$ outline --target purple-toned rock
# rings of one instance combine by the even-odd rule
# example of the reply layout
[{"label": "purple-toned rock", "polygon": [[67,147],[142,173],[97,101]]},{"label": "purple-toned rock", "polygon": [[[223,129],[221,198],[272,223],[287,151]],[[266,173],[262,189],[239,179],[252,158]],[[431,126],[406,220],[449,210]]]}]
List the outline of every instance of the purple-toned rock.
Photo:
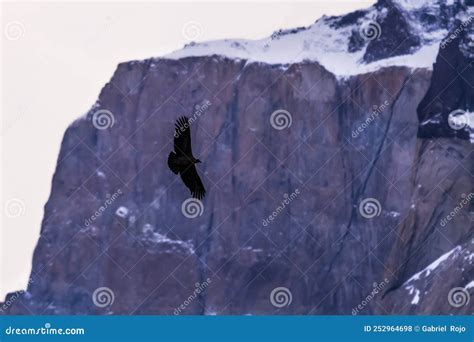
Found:
[{"label": "purple-toned rock", "polygon": [[[53,180],[27,291],[9,295],[1,312],[9,314],[162,314],[166,315],[189,314],[465,314],[472,313],[472,301],[452,306],[452,288],[463,288],[462,294],[472,295],[472,205],[465,200],[473,195],[472,143],[458,136],[432,135],[427,140],[419,136],[419,121],[426,118],[423,108],[430,108],[427,99],[449,79],[427,69],[386,64],[367,72],[336,75],[330,65],[311,60],[276,63],[203,54],[210,47],[204,43],[190,46],[183,54],[196,51],[199,56],[178,56],[121,63],[101,92],[98,101],[85,116],[75,121],[66,131]],[[191,118],[193,154],[204,162],[196,166],[208,193],[202,202],[188,201],[189,191],[167,167],[168,154],[173,148],[174,121],[183,114]],[[340,18],[323,18],[311,28],[280,32],[261,51],[272,51],[288,39],[308,36],[328,22],[332,30],[342,30],[347,43],[357,44],[351,34],[363,18],[383,11],[381,5]],[[263,58],[249,43],[225,41],[217,43],[216,49],[226,49]],[[420,19],[422,6],[403,16],[411,24],[415,19],[435,31],[429,18]],[[370,43],[365,42],[351,49],[357,55]],[[440,23],[440,31],[452,21]],[[303,50],[311,47],[302,39]]]}]

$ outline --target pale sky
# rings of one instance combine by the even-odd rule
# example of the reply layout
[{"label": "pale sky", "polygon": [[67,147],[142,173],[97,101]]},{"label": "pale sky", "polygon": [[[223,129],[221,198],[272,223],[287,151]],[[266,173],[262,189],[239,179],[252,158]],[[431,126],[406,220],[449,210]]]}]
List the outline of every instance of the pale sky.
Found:
[{"label": "pale sky", "polygon": [[282,2],[264,1],[244,2],[230,1],[208,2],[168,2],[154,1],[140,2],[108,1],[104,2],[78,1],[47,2],[35,1],[27,3],[2,1],[1,25],[2,29],[1,50],[1,122],[0,131],[1,185],[0,198],[2,203],[0,237],[0,302],[6,293],[25,288],[31,270],[32,254],[38,239],[44,206],[48,198],[61,142],[65,130],[72,121],[87,112],[96,99],[100,90],[111,77],[119,62],[161,56],[180,48],[190,40],[183,31],[191,25],[198,28],[194,41],[203,41],[227,38],[261,39],[278,29],[307,26],[323,15],[335,15],[370,6],[376,1],[344,0],[313,1],[309,2]]}]

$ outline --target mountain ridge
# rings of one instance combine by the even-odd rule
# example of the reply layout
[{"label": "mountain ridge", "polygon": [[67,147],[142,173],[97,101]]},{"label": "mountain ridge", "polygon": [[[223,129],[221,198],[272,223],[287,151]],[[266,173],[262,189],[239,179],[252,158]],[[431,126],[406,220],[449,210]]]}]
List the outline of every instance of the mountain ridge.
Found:
[{"label": "mountain ridge", "polygon": [[[383,279],[386,291],[364,306],[360,314],[471,314],[473,304],[456,307],[449,304],[450,286],[463,287],[472,292],[468,278],[472,276],[472,208],[464,205],[450,221],[443,220],[473,189],[472,145],[460,135],[420,137],[420,123],[438,112],[424,110],[420,103],[431,103],[433,86],[443,88],[453,80],[440,68],[428,69],[394,65],[342,79],[320,64],[310,61],[285,66],[205,55],[121,63],[89,112],[72,124],[65,132],[34,258],[31,280],[25,293],[8,295],[6,303],[16,299],[1,314],[173,314],[198,287],[203,290],[181,313],[186,314],[350,314]],[[182,210],[187,191],[174,183],[174,177],[166,168],[167,147],[171,148],[174,121],[179,115],[193,113],[206,100],[210,104],[198,118],[192,131],[197,154],[205,162],[199,167],[209,191],[196,218],[189,217]],[[408,280],[457,246],[462,246],[463,256],[448,260],[452,268],[442,263],[418,284]],[[275,306],[270,298],[274,290],[285,287],[292,296],[292,302],[284,307]],[[112,292],[114,300],[104,307],[93,300],[97,290],[106,287]],[[461,39],[446,48],[448,62],[457,66]],[[452,100],[457,106],[471,89],[466,82],[458,82],[461,91]],[[283,128],[270,120],[275,112],[287,115]],[[298,196],[280,213],[278,207],[298,188]],[[88,219],[111,198],[113,202],[93,220]],[[260,224],[278,210],[270,226]],[[463,60],[463,68],[469,71],[470,60]],[[374,212],[364,211],[368,199]],[[109,114],[108,120],[98,120],[99,114]]]},{"label": "mountain ridge", "polygon": [[[456,21],[466,16],[470,8],[467,1],[454,1],[449,5],[439,0],[425,0],[417,6],[408,6],[406,1],[379,1],[374,5],[364,10],[359,10],[345,15],[328,17],[324,16],[309,26],[275,31],[270,37],[259,40],[229,39],[199,43],[192,42],[183,48],[165,56],[167,58],[180,58],[193,56],[216,55],[265,63],[285,65],[307,61],[318,62],[337,76],[343,77],[372,71],[385,66],[403,66],[431,68],[437,53],[437,46],[452,28],[456,26]],[[437,15],[443,20],[437,20],[438,25],[432,24]]]}]

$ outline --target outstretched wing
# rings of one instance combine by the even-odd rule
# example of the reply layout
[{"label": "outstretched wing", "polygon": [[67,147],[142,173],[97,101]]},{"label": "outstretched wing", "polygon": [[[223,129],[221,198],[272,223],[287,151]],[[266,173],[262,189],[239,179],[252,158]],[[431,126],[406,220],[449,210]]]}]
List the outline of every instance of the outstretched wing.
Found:
[{"label": "outstretched wing", "polygon": [[192,165],[185,170],[186,171],[181,172],[181,177],[184,183],[189,189],[192,195],[192,197],[196,198],[200,200],[204,197],[206,192],[201,180],[194,165]]},{"label": "outstretched wing", "polygon": [[184,155],[190,158],[192,157],[191,138],[189,122],[188,117],[182,116],[177,120],[175,125],[174,142],[174,149],[176,154],[180,155]]}]

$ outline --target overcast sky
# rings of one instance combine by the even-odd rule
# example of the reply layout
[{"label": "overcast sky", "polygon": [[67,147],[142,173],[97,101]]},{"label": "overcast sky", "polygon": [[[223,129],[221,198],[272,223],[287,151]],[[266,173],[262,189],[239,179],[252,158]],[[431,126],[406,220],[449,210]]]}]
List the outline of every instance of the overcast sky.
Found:
[{"label": "overcast sky", "polygon": [[1,78],[1,104],[2,122],[0,133],[2,219],[0,234],[0,302],[7,292],[25,288],[31,269],[32,254],[38,238],[44,207],[47,200],[63,133],[73,120],[87,112],[96,99],[101,88],[110,78],[119,62],[163,55],[180,48],[190,41],[182,31],[190,22],[197,23],[198,31],[195,41],[229,38],[261,39],[278,29],[310,25],[323,14],[335,15],[370,6],[374,1],[328,0],[299,3],[279,3],[264,1],[248,3],[232,1],[208,2],[126,2],[110,1],[98,3],[89,2],[58,2],[2,3]]}]

